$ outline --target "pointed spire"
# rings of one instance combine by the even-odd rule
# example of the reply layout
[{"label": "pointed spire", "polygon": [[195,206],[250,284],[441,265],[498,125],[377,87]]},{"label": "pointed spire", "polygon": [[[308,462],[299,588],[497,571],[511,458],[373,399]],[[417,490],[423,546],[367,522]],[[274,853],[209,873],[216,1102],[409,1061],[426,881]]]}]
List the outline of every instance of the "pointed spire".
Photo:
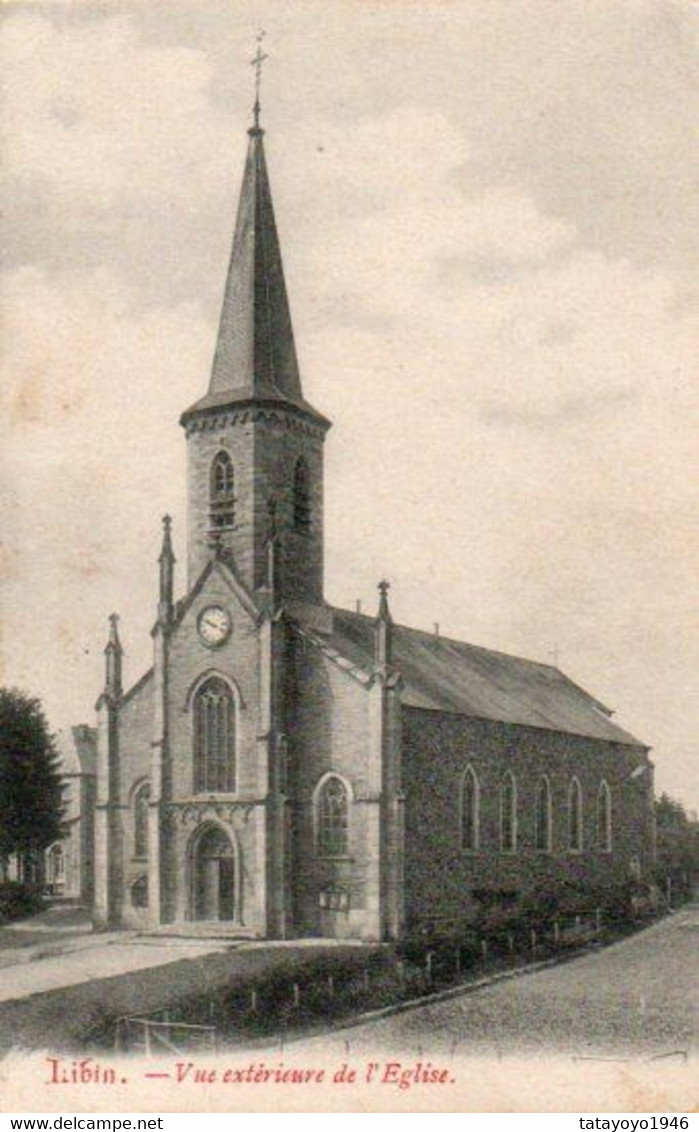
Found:
[{"label": "pointed spire", "polygon": [[162,546],[158,561],[160,566],[158,616],[159,624],[167,625],[171,623],[173,616],[174,568],[176,560],[173,551],[171,535],[172,518],[166,514],[162,521],[163,529]]},{"label": "pointed spire", "polygon": [[105,658],[105,692],[111,699],[116,700],[120,698],[122,691],[122,662],[123,652],[118,633],[118,623],[119,619],[117,613],[112,613],[109,617],[109,629],[107,645],[104,650]]},{"label": "pointed spire", "polygon": [[377,587],[380,595],[378,612],[375,623],[375,661],[377,665],[384,667],[390,665],[392,658],[392,618],[390,612],[388,600],[388,592],[390,588],[390,583],[383,579]]},{"label": "pointed spire", "polygon": [[301,410],[326,427],[330,423],[306,402],[303,397],[287,291],[263,145],[264,132],[259,125],[259,90],[254,109],[254,125],[248,130],[249,140],[231,256],[226,282],[216,348],[208,394],[183,413],[182,424],[186,426],[192,414],[250,400],[281,402]]},{"label": "pointed spire", "polygon": [[263,146],[263,131],[256,125],[249,132],[250,140],[240,199],[232,253],[225,292],[209,394],[230,393],[256,397],[273,396],[296,401],[301,398],[301,387],[293,331]]}]

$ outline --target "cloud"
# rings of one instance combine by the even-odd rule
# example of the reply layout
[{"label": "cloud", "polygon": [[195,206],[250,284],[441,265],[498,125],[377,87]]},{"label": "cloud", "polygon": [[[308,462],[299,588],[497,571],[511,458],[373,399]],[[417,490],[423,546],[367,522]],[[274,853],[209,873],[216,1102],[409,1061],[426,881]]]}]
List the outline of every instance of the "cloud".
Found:
[{"label": "cloud", "polygon": [[[405,1],[399,35],[385,7],[337,3],[328,21],[325,6],[243,5],[233,28],[228,4],[152,3],[145,5],[86,5],[91,17],[19,10],[5,19],[6,171],[12,188],[5,306],[6,486],[2,502],[9,568],[6,665],[13,678],[44,693],[57,724],[86,718],[99,685],[104,614],[121,609],[131,677],[148,663],[159,514],[174,510],[178,557],[184,558],[184,446],[177,415],[206,388],[242,166],[249,93],[246,37],[262,11],[276,48],[267,79],[268,156],[307,397],[337,422],[327,440],[328,594],[341,602],[370,596],[381,573],[393,577],[396,616],[546,661],[555,647],[573,676],[619,708],[622,721],[658,747],[664,783],[681,792],[696,760],[689,738],[699,649],[692,623],[697,554],[695,343],[688,276],[687,128],[684,21],[672,4],[450,4],[448,16]],[[23,632],[27,595],[41,612],[42,634]]]},{"label": "cloud", "polygon": [[[130,292],[105,271],[80,280],[56,279],[29,267],[10,276],[4,284],[3,483],[0,512],[10,566],[3,589],[4,669],[6,677],[45,694],[51,718],[62,724],[87,717],[101,678],[101,648],[105,614],[115,607],[125,614],[124,629],[131,676],[149,662],[148,628],[152,616],[160,515],[174,509],[180,538],[184,522],[184,438],[177,419],[184,406],[198,395],[210,362],[213,331],[193,303],[168,310],[133,311]],[[41,632],[27,631],[29,605],[41,622]]]}]

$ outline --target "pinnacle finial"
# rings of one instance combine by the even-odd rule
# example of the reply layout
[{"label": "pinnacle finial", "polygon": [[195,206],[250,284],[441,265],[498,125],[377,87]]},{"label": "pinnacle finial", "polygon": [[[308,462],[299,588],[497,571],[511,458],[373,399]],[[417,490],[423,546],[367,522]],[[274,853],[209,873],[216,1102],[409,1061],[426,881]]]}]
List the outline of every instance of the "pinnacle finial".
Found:
[{"label": "pinnacle finial", "polygon": [[377,586],[380,596],[378,613],[374,623],[374,659],[379,668],[385,671],[392,661],[392,647],[393,625],[388,603],[388,592],[391,584],[384,578]]},{"label": "pinnacle finial", "polygon": [[262,50],[262,41],[266,34],[264,30],[260,30],[256,38],[257,44],[256,52],[249,64],[255,68],[255,102],[253,107],[254,123],[253,129],[257,132],[260,128],[259,124],[260,114],[260,95],[262,68],[264,61],[269,57]]},{"label": "pinnacle finial", "polygon": [[109,644],[119,646],[119,642],[118,627],[119,617],[117,613],[110,614],[108,619],[110,628],[109,629]]},{"label": "pinnacle finial", "polygon": [[162,541],[161,552],[158,560],[162,563],[165,558],[174,560],[171,535],[172,525],[172,517],[167,513],[162,519],[163,534]]},{"label": "pinnacle finial", "polygon": [[123,652],[118,633],[118,625],[119,617],[115,612],[109,615],[109,628],[108,641],[104,650],[105,660],[105,693],[110,697],[115,700],[121,696],[122,688],[122,660]]},{"label": "pinnacle finial", "polygon": [[388,602],[388,592],[390,588],[390,582],[384,579],[378,583],[378,590],[380,595],[378,617],[384,620],[390,620],[391,617]]}]

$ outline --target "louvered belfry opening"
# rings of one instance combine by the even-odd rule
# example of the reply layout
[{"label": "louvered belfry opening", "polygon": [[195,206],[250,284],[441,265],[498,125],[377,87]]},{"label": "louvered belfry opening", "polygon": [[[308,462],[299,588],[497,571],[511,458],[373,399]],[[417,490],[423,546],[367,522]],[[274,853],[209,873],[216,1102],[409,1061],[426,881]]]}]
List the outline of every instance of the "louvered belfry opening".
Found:
[{"label": "louvered belfry opening", "polygon": [[210,524],[213,529],[219,529],[233,527],[235,522],[235,482],[233,464],[227,452],[222,451],[217,454],[212,463],[211,472],[210,495]]}]

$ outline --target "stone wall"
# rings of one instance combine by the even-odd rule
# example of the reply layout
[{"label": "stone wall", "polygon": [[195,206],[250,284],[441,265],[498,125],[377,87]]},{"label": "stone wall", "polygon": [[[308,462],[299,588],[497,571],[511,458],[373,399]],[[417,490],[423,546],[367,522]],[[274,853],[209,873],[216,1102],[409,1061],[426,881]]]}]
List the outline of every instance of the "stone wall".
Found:
[{"label": "stone wall", "polygon": [[[277,502],[277,524],[283,542],[282,591],[287,597],[314,602],[322,601],[323,577],[323,430],[295,414],[278,410],[258,410],[228,410],[220,415],[196,418],[188,425],[188,472],[189,586],[194,585],[210,556],[210,473],[213,460],[219,451],[227,452],[233,465],[235,480],[235,521],[233,529],[221,532],[221,544],[230,552],[239,576],[251,592],[266,584],[266,542],[269,532],[268,501],[273,497]],[[293,487],[296,462],[302,455],[306,461],[309,474],[311,521],[310,531],[300,534],[293,530]]]},{"label": "stone wall", "polygon": [[[374,938],[380,936],[380,758],[371,737],[370,714],[370,692],[311,643],[294,635],[287,654],[287,695],[293,706],[288,731],[289,787],[292,800],[292,844],[293,912],[295,934]],[[314,816],[314,796],[319,783],[329,773],[338,774],[351,790],[348,852],[343,858],[325,859],[317,852]],[[348,895],[347,910],[321,909],[320,894],[333,888]]]},{"label": "stone wall", "polygon": [[[405,708],[403,714],[403,786],[405,793],[405,836],[406,916],[410,923],[474,914],[488,900],[499,894],[505,899],[566,883],[600,885],[628,880],[637,862],[646,875],[651,863],[651,812],[652,774],[645,749],[534,728],[475,719],[434,711]],[[462,774],[471,765],[479,781],[479,843],[476,852],[462,850],[460,832],[460,789]],[[517,785],[518,842],[515,852],[503,852],[500,846],[500,786],[508,769],[514,774]],[[552,802],[552,837],[550,853],[535,849],[535,794],[542,775],[549,778]],[[583,802],[583,851],[573,852],[568,847],[568,793],[573,775],[579,780]],[[612,800],[612,852],[599,849],[596,830],[597,794],[603,778],[609,786]],[[630,776],[641,765],[649,768],[642,775]]]}]

